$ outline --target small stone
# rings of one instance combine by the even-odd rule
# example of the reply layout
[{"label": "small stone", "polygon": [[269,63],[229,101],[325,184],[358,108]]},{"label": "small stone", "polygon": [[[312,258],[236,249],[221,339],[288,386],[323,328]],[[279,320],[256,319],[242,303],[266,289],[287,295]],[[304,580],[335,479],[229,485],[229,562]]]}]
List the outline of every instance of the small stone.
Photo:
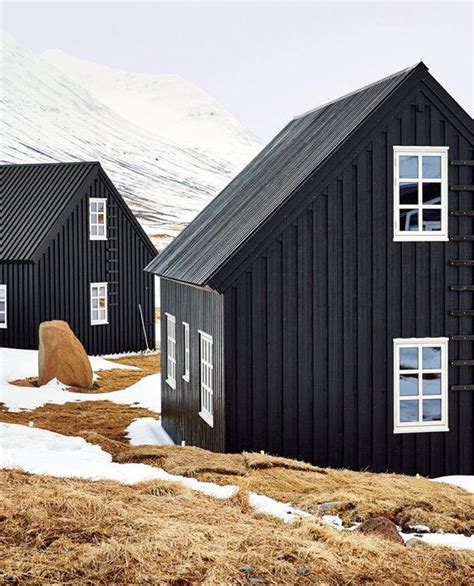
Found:
[{"label": "small stone", "polygon": [[249,579],[249,583],[252,584],[265,584],[265,581],[261,578],[255,577],[253,577]]},{"label": "small stone", "polygon": [[409,547],[427,547],[428,543],[417,537],[413,537],[406,541],[406,546]]},{"label": "small stone", "polygon": [[336,501],[330,501],[332,502],[328,502],[322,503],[318,505],[318,509],[323,510],[327,510],[335,508],[341,505],[343,503]]},{"label": "small stone", "polygon": [[355,529],[364,533],[365,534],[377,537],[399,543],[404,544],[402,537],[401,537],[395,524],[384,516],[370,518]]},{"label": "small stone", "polygon": [[297,571],[298,575],[305,576],[309,575],[310,571],[309,569],[304,567],[301,567],[297,569]]},{"label": "small stone", "polygon": [[251,573],[254,572],[254,568],[252,566],[248,565],[245,565],[241,567],[240,566],[239,570],[247,573]]}]

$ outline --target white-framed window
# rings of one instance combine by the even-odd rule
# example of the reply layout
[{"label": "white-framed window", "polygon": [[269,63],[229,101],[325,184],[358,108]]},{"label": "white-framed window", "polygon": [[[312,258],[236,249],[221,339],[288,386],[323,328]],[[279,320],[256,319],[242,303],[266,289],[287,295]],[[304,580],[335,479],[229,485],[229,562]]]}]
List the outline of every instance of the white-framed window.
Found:
[{"label": "white-framed window", "polygon": [[166,312],[167,328],[167,350],[166,373],[166,381],[171,388],[176,389],[176,323],[175,316],[174,316]]},{"label": "white-framed window", "polygon": [[410,338],[410,339],[394,339],[394,433],[407,433],[449,431],[448,424],[448,338]]},{"label": "white-framed window", "polygon": [[89,198],[89,230],[90,240],[107,240],[107,200],[104,198]]},{"label": "white-framed window", "polygon": [[0,284],[0,329],[6,329],[7,327],[7,284]]},{"label": "white-framed window", "polygon": [[103,282],[101,283],[90,283],[91,325],[99,325],[108,323],[108,282]]},{"label": "white-framed window", "polygon": [[201,407],[199,415],[213,428],[213,340],[212,336],[199,330],[200,342],[200,385]]},{"label": "white-framed window", "polygon": [[448,241],[448,147],[420,147],[394,146],[394,241]]},{"label": "white-framed window", "polygon": [[182,377],[185,381],[189,382],[190,378],[190,333],[189,324],[183,321],[183,344],[184,366],[184,372]]}]

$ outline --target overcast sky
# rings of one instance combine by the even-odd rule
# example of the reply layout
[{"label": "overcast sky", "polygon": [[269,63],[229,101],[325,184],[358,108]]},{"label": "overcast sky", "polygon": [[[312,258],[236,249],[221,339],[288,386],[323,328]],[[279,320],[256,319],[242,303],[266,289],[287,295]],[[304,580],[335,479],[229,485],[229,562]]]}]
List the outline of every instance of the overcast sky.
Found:
[{"label": "overcast sky", "polygon": [[196,83],[217,99],[263,140],[268,140],[293,116],[417,62],[422,58],[433,74],[472,115],[473,99],[473,6],[471,2],[396,1],[392,2],[226,2],[70,2],[2,2],[2,27],[37,53],[47,49],[60,49],[75,56],[103,64],[136,72],[178,74]]}]

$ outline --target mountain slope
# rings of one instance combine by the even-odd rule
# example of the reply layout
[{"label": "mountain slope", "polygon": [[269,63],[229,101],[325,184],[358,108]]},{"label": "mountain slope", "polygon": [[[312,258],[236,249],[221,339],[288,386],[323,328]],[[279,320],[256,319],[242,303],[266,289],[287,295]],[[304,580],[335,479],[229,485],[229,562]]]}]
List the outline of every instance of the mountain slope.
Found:
[{"label": "mountain slope", "polygon": [[125,117],[139,126],[178,143],[201,149],[211,155],[232,161],[237,165],[245,165],[249,159],[249,154],[254,155],[261,148],[261,143],[215,100],[194,84],[176,75],[153,75],[137,74],[119,70],[75,58],[61,51],[48,51],[42,54],[43,58],[59,69],[66,75],[86,88],[98,99],[118,114]]},{"label": "mountain slope", "polygon": [[99,160],[159,249],[198,213],[241,168],[231,161],[206,154],[200,149],[183,146],[139,127],[114,111],[39,56],[17,43],[10,35],[3,33],[1,39],[2,46],[0,67],[2,75],[0,161],[9,163],[85,160]]}]

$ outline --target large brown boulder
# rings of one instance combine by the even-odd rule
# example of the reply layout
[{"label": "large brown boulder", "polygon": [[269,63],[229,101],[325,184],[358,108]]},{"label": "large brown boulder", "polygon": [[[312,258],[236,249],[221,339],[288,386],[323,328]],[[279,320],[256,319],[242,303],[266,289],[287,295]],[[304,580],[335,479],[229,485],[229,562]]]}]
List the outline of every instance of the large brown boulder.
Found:
[{"label": "large brown boulder", "polygon": [[85,349],[65,321],[54,320],[41,323],[39,327],[39,376],[38,381],[39,385],[46,384],[55,377],[65,385],[87,389],[92,387],[93,381],[93,372]]},{"label": "large brown boulder", "polygon": [[396,542],[401,544],[405,544],[397,529],[396,525],[386,517],[378,516],[369,519],[360,525],[357,529],[365,534]]}]

